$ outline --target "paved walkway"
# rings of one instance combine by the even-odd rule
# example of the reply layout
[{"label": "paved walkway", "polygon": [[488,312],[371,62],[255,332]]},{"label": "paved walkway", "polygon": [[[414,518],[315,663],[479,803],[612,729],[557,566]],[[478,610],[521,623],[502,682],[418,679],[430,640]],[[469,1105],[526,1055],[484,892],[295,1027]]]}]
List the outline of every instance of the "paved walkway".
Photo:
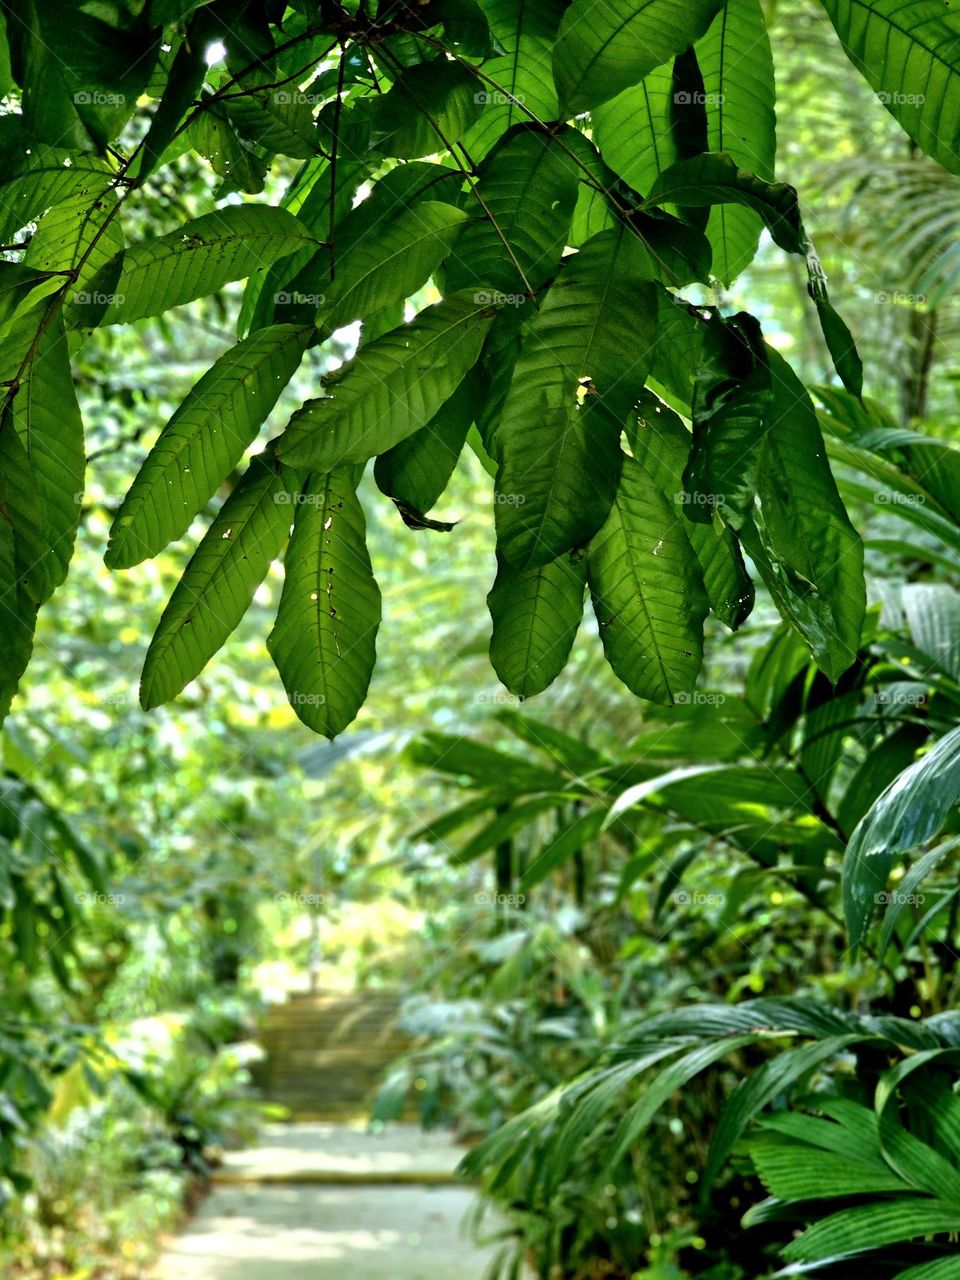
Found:
[{"label": "paved walkway", "polygon": [[475,1201],[472,1190],[457,1183],[453,1172],[463,1152],[444,1135],[425,1135],[414,1125],[394,1125],[382,1134],[367,1134],[360,1126],[311,1123],[266,1126],[258,1147],[228,1156],[211,1192],[195,1217],[171,1244],[159,1264],[157,1280],[419,1280],[481,1280],[497,1248],[477,1249],[463,1232],[463,1218]]}]

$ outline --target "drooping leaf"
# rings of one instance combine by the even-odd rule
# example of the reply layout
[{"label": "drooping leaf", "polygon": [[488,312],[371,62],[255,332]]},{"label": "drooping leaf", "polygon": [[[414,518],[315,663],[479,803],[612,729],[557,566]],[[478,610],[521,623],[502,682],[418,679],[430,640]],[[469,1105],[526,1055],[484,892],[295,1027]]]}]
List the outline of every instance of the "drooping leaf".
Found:
[{"label": "drooping leaf", "polygon": [[424,200],[407,210],[401,210],[378,235],[355,240],[337,255],[335,280],[324,295],[317,321],[325,330],[330,331],[410,297],[436,270],[468,216],[465,212],[448,204]]},{"label": "drooping leaf", "polygon": [[[724,153],[766,182],[773,182],[776,147],[775,89],[773,61],[765,18],[759,0],[727,0],[704,37],[696,43],[696,54],[702,76],[707,125],[707,151]],[[763,222],[753,210],[722,204],[711,211],[706,233],[713,247],[713,272],[727,287],[748,266],[756,253]]]},{"label": "drooping leaf", "polygon": [[941,738],[929,751],[897,777],[881,794],[859,823],[847,847],[843,871],[844,908],[851,945],[858,946],[865,936],[880,896],[885,892],[891,868],[899,855],[920,847],[939,833],[960,795],[960,729],[954,729]]},{"label": "drooping leaf", "polygon": [[637,461],[625,458],[615,503],[605,524],[590,546],[587,574],[604,650],[612,669],[633,693],[667,705],[694,688],[702,659],[702,629],[707,607],[699,565],[673,506]]},{"label": "drooping leaf", "polygon": [[452,475],[472,424],[481,395],[480,381],[477,371],[473,369],[428,423],[377,458],[374,472],[377,484],[382,492],[422,513],[430,510],[440,498]]},{"label": "drooping leaf", "polygon": [[188,221],[167,235],[132,245],[126,251],[117,286],[117,298],[104,315],[104,323],[125,323],[161,313],[182,304],[218,291],[224,284],[264,271],[277,259],[291,253],[309,241],[310,236],[293,215],[278,207],[246,204],[230,206]]},{"label": "drooping leaf", "polygon": [[104,562],[111,568],[127,568],[156,555],[170,542],[179,538],[241,459],[299,365],[313,328],[278,325],[257,331],[225,353],[199,380],[168,422],[141,467],[114,520]]},{"label": "drooping leaf", "polygon": [[693,43],[706,31],[723,0],[608,0],[574,0],[563,16],[554,51],[554,72],[562,116],[566,117],[602,104]]},{"label": "drooping leaf", "polygon": [[460,62],[438,59],[408,68],[400,74],[389,91],[376,102],[377,149],[386,155],[404,158],[414,158],[442,152],[455,144],[478,118],[482,109],[482,82]]},{"label": "drooping leaf", "polygon": [[847,55],[910,137],[942,166],[955,174],[960,172],[960,15],[947,5],[918,3],[913,0],[820,0],[837,31]]},{"label": "drooping leaf", "polygon": [[[683,512],[688,504],[689,495],[683,488],[682,480],[693,438],[677,415],[648,390],[639,399],[636,420],[628,423],[627,433],[633,454],[671,502]],[[689,520],[685,524],[685,531],[698,558],[711,608],[726,626],[735,631],[751,612],[755,597],[754,587],[745,567],[739,545],[732,530],[716,519],[709,526]]]},{"label": "drooping leaf", "polygon": [[376,637],[381,615],[381,597],[372,570],[366,545],[364,517],[351,469],[342,468],[321,476],[305,487],[303,504],[298,505],[293,533],[285,557],[285,579],[276,621],[267,645],[283,681],[290,703],[299,718],[315,731],[332,739],[354,719],[365,697],[376,659]]},{"label": "drooping leaf", "polygon": [[623,228],[601,232],[564,263],[559,277],[551,288],[524,344],[515,368],[494,443],[498,463],[496,519],[499,549],[504,559],[522,569],[545,564],[593,537],[606,518],[614,498],[619,470],[621,432],[627,416],[647,377],[656,333],[656,301],[649,259],[639,242]]},{"label": "drooping leaf", "polygon": [[321,472],[365,460],[389,449],[426,425],[450,396],[476,361],[495,312],[487,296],[466,289],[419,313],[414,320],[391,331],[362,348],[355,358],[333,375],[328,396],[308,402],[292,417],[279,449],[280,457],[291,466]]},{"label": "drooping leaf", "polygon": [[291,475],[284,475],[268,450],[253,459],[247,471],[216,516],[186,568],[163,613],[147,653],[141,678],[140,699],[146,711],[171,700],[201,671],[239,623],[287,536],[300,491]]},{"label": "drooping leaf", "polygon": [[493,624],[490,651],[492,665],[505,686],[519,697],[531,697],[548,687],[565,667],[582,618],[586,571],[585,559],[563,556],[548,564],[527,569],[517,569],[499,560],[496,580],[487,600]]},{"label": "drooping leaf", "polygon": [[639,193],[648,191],[659,174],[679,160],[680,156],[671,128],[674,87],[672,66],[668,63],[650,71],[643,79],[591,111],[591,123],[594,137],[606,162]]},{"label": "drooping leaf", "polygon": [[55,315],[48,325],[13,400],[12,422],[29,463],[36,494],[43,549],[37,568],[43,574],[42,602],[65,580],[73,551],[84,488],[85,458],[83,425],[71,374],[67,340],[60,315]]},{"label": "drooping leaf", "polygon": [[471,285],[501,291],[519,306],[528,292],[538,289],[554,273],[565,244],[578,194],[578,171],[562,148],[568,130],[555,133],[518,125],[499,142],[482,163],[475,186],[477,203],[486,216],[465,226],[455,242],[447,268],[447,288],[454,291]]},{"label": "drooping leaf", "polygon": [[784,359],[771,349],[768,353],[773,389],[771,417],[763,444],[758,475],[758,491],[762,516],[762,535],[770,563],[765,565],[761,548],[754,557],[781,608],[805,638],[822,670],[834,681],[852,664],[858,650],[865,609],[862,544],[844,509],[826,459],[826,452],[814,409],[806,391]]}]

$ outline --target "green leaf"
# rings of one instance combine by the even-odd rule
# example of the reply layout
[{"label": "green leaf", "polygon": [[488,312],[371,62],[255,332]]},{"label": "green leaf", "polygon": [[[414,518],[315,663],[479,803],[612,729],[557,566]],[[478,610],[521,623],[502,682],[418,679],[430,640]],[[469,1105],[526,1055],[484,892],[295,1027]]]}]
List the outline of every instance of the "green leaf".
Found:
[{"label": "green leaf", "polygon": [[693,43],[707,30],[723,0],[595,0],[574,0],[563,16],[554,51],[554,73],[563,117],[567,117],[602,104]]},{"label": "green leaf", "polygon": [[730,155],[709,153],[677,162],[657,178],[646,199],[645,206],[654,207],[673,204],[697,208],[733,204],[752,210],[760,216],[777,245],[788,252],[806,257],[808,244],[799,209],[796,190],[788,185],[763,181],[752,172],[740,167]]},{"label": "green leaf", "polygon": [[217,292],[225,284],[265,270],[276,260],[294,251],[312,239],[295,217],[284,209],[261,205],[233,205],[185,222],[170,234],[128,247],[117,287],[117,301],[106,310],[105,323],[125,323],[161,313],[192,300]]},{"label": "green leaf", "polygon": [[376,637],[381,615],[381,597],[372,570],[366,544],[364,516],[350,469],[340,468],[307,484],[298,512],[285,558],[285,579],[276,621],[267,645],[282,678],[290,703],[299,718],[313,730],[332,739],[354,719],[365,697],[376,659]]},{"label": "green leaf", "polygon": [[24,264],[46,272],[74,272],[75,276],[65,297],[63,316],[68,327],[96,327],[112,299],[120,271],[124,242],[115,193],[108,189],[91,205],[89,195],[73,195],[51,208],[40,220],[23,259]]},{"label": "green leaf", "polygon": [[595,808],[576,815],[552,837],[550,841],[537,852],[524,871],[518,887],[520,892],[524,893],[544,880],[559,867],[591,843],[599,833],[604,815],[602,808]]},{"label": "green leaf", "polygon": [[895,1199],[843,1210],[812,1225],[783,1250],[783,1256],[790,1261],[802,1262],[844,1258],[889,1245],[934,1234],[943,1234],[960,1230],[960,1206],[951,1205],[924,1197],[900,1196]]},{"label": "green leaf", "polygon": [[462,139],[465,150],[476,161],[481,160],[501,137],[515,125],[535,120],[550,122],[556,120],[559,113],[552,71],[552,50],[562,8],[555,0],[525,0],[521,5],[512,0],[483,0],[483,8],[501,53],[482,62],[483,77],[478,87],[481,111],[478,119]]},{"label": "green leaf", "polygon": [[434,272],[448,252],[462,224],[467,221],[468,215],[453,206],[435,201],[418,201],[414,208],[400,211],[377,235],[353,241],[336,259],[336,277],[323,299],[318,315],[318,325],[330,331],[408,298],[418,290]]},{"label": "green leaf", "polygon": [[482,110],[482,82],[461,63],[442,59],[436,59],[404,70],[391,87],[376,103],[375,124],[377,131],[376,146],[383,154],[407,159],[444,152],[459,140],[479,117]]},{"label": "green leaf", "polygon": [[953,1253],[934,1260],[923,1262],[898,1273],[894,1280],[954,1280],[956,1269],[956,1255]]},{"label": "green leaf", "polygon": [[507,688],[521,698],[531,697],[547,688],[566,666],[582,618],[586,573],[585,560],[563,556],[548,564],[528,569],[517,569],[499,559],[496,579],[487,601],[493,623],[490,651],[491,662],[499,678]]},{"label": "green leaf", "polygon": [[258,68],[242,76],[229,94],[220,99],[221,108],[240,134],[266,149],[270,153],[305,159],[314,155],[318,151],[319,136],[307,96],[300,92],[296,81],[277,86],[275,75],[266,69]]},{"label": "green leaf", "polygon": [[429,511],[440,498],[452,475],[474,419],[476,406],[481,398],[481,383],[477,369],[468,374],[446,402],[438,410],[427,424],[378,457],[375,466],[375,478],[380,491],[422,513]]},{"label": "green leaf", "polygon": [[644,192],[650,189],[658,175],[681,158],[672,130],[674,83],[672,66],[668,64],[652,70],[639,82],[591,111],[591,124],[594,138],[605,160],[635,191]]},{"label": "green leaf", "polygon": [[249,468],[221,508],[187,566],[164,611],[146,655],[140,686],[140,700],[146,711],[171,700],[200,673],[240,621],[289,532],[293,506],[299,497],[299,486],[282,473],[268,450],[252,459]]},{"label": "green leaf", "polygon": [[42,335],[36,353],[13,400],[13,424],[30,465],[39,513],[43,550],[38,566],[45,583],[39,600],[45,600],[66,577],[74,546],[84,487],[85,459],[83,425],[71,374],[68,346],[61,317],[56,312]]},{"label": "green leaf", "polygon": [[71,200],[85,200],[91,208],[111,186],[113,178],[107,167],[91,156],[75,157],[64,151],[40,147],[29,168],[0,186],[0,240],[9,242],[16,232],[31,222],[38,221],[47,210]]},{"label": "green leaf", "polygon": [[474,187],[486,217],[466,225],[455,242],[447,271],[447,289],[456,290],[474,284],[502,291],[519,305],[526,293],[538,289],[553,275],[565,245],[578,195],[578,171],[563,149],[567,136],[575,131],[565,129],[556,134],[518,125],[498,143],[482,164]]},{"label": "green leaf", "polygon": [[765,576],[779,607],[803,635],[821,669],[834,681],[852,664],[858,651],[865,610],[862,544],[847,515],[829,467],[814,408],[805,389],[788,364],[773,349],[768,351],[774,398],[759,465],[758,488],[763,523],[762,534],[771,561]]},{"label": "green leaf", "polygon": [[843,868],[843,890],[845,914],[851,945],[857,947],[865,937],[877,903],[885,893],[890,870],[899,855],[919,847],[939,834],[960,795],[960,729],[953,729],[937,742],[931,749],[902,773],[886,788],[857,825],[846,851]]},{"label": "green leaf", "polygon": [[281,459],[292,466],[322,472],[348,464],[359,463],[386,451],[427,424],[475,364],[494,313],[487,294],[473,290],[449,295],[441,302],[420,312],[414,319],[363,347],[355,358],[330,377],[332,395],[307,402],[292,418],[278,448]]},{"label": "green leaf", "polygon": [[0,646],[0,722],[5,718],[32,651],[37,611],[44,587],[36,568],[47,552],[38,518],[39,501],[30,463],[13,423],[13,413],[7,408],[0,419],[0,607],[3,611],[3,642]]},{"label": "green leaf", "polygon": [[204,108],[191,122],[186,135],[197,152],[207,159],[214,171],[232,187],[249,194],[257,194],[263,192],[268,164],[264,158],[242,142],[232,124],[208,98],[203,102]]},{"label": "green leaf", "polygon": [[[686,521],[683,526],[699,562],[711,608],[725,625],[735,631],[752,612],[755,596],[753,584],[746,570],[738,542],[732,530],[715,517],[710,525]],[[682,478],[693,438],[678,416],[649,391],[644,391],[639,400],[635,424],[629,423],[627,432],[633,454],[681,515],[686,507]]]},{"label": "green leaf", "polygon": [[[764,181],[773,182],[776,147],[775,86],[773,61],[764,13],[758,0],[728,0],[704,37],[696,44],[696,54],[703,79],[709,151],[726,154]],[[706,233],[713,247],[713,272],[726,287],[750,264],[757,250],[763,223],[753,210],[723,204],[711,211]]]},{"label": "green leaf", "polygon": [[605,654],[616,675],[638,696],[670,705],[680,693],[692,692],[702,660],[702,629],[707,607],[699,566],[675,510],[638,462],[625,458],[619,488],[609,517],[589,549],[588,578]]},{"label": "green leaf", "polygon": [[884,106],[923,150],[949,171],[960,174],[960,14],[941,3],[917,3],[913,0],[820,0],[839,35],[847,56],[864,76]]},{"label": "green leaf", "polygon": [[112,569],[128,568],[156,555],[169,543],[179,538],[243,457],[299,365],[314,328],[278,325],[257,331],[222,355],[195,385],[164,428],[127,493],[113,523],[104,562]]},{"label": "green leaf", "polygon": [[613,502],[619,470],[621,432],[629,411],[644,385],[655,341],[657,307],[649,259],[640,243],[623,228],[599,233],[565,262],[527,336],[517,362],[493,443],[498,462],[496,509],[498,549],[504,559],[521,569],[545,564],[590,539],[604,523]]},{"label": "green leaf", "polygon": [[811,291],[826,344],[835,368],[847,392],[858,397],[862,396],[864,376],[863,364],[850,329],[828,300]]}]

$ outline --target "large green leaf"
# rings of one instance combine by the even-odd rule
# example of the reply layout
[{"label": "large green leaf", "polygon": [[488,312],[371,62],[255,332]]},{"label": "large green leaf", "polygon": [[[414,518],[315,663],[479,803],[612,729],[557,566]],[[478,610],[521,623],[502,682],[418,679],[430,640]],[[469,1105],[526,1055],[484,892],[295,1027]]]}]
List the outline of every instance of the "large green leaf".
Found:
[{"label": "large green leaf", "polygon": [[[773,60],[761,0],[728,0],[704,37],[695,46],[703,81],[709,151],[725,154],[764,181],[773,182],[776,145],[775,90]],[[723,204],[711,211],[707,234],[713,247],[713,271],[723,284],[730,285],[755,255],[763,222],[753,210]]]},{"label": "large green leaf", "polygon": [[3,642],[0,646],[0,722],[6,716],[22,675],[31,657],[37,612],[44,588],[43,574],[40,570],[48,550],[43,535],[37,487],[26,451],[15,428],[11,409],[6,406],[0,419],[0,611],[2,618]]},{"label": "large green leaf", "polygon": [[73,550],[84,488],[85,458],[83,425],[71,374],[67,341],[61,318],[55,314],[40,338],[36,353],[13,400],[13,424],[29,462],[36,494],[44,550],[39,565],[44,582],[41,600],[46,598],[65,579]]},{"label": "large green leaf", "polygon": [[523,344],[493,443],[498,462],[496,519],[499,550],[504,559],[520,568],[545,564],[590,539],[605,521],[615,495],[620,461],[620,435],[628,413],[644,385],[655,340],[657,307],[649,259],[640,243],[623,228],[601,232],[565,262]]},{"label": "large green leaf", "polygon": [[172,699],[200,672],[239,623],[288,534],[299,488],[289,475],[284,476],[269,450],[253,459],[247,471],[216,516],[186,568],[163,613],[145,659],[140,688],[141,704],[148,710]]},{"label": "large green leaf", "polygon": [[[221,108],[240,134],[258,144],[271,153],[306,159],[314,155],[319,148],[319,136],[307,96],[299,91],[296,82],[277,87],[275,75],[262,67],[248,71],[236,81],[237,89],[221,100]],[[248,62],[246,54],[241,61]]]},{"label": "large green leaf", "polygon": [[453,206],[435,201],[419,201],[413,208],[399,211],[377,235],[355,240],[336,259],[336,278],[323,297],[317,323],[329,331],[406,299],[416,292],[436,270],[468,215]]},{"label": "large green leaf", "polygon": [[105,165],[91,156],[75,157],[63,151],[52,148],[39,148],[29,167],[0,186],[0,239],[7,243],[19,229],[38,219],[47,210],[71,200],[84,200],[91,208],[111,186],[113,177]]},{"label": "large green leaf", "polygon": [[672,65],[668,64],[652,70],[638,83],[625,89],[613,99],[597,107],[590,113],[593,135],[605,161],[637,191],[647,192],[659,174],[679,160],[680,155],[672,130],[674,83]]},{"label": "large green leaf", "polygon": [[[639,398],[636,422],[628,424],[627,434],[634,455],[669,500],[683,513],[689,504],[689,495],[683,488],[683,476],[693,439],[678,416],[648,390]],[[712,609],[725,625],[736,630],[751,612],[755,597],[753,584],[746,570],[738,542],[732,530],[716,518],[708,525],[687,520],[684,527],[701,567],[706,591]]]},{"label": "large green leaf", "polygon": [[516,124],[531,120],[554,121],[559,113],[552,71],[553,43],[563,6],[553,0],[482,0],[482,6],[501,53],[484,60],[479,91],[482,109],[477,121],[464,136],[463,143],[467,153],[476,161],[481,160],[501,136]]},{"label": "large green leaf", "polygon": [[437,59],[404,70],[391,87],[376,103],[377,149],[386,155],[407,158],[413,158],[442,152],[453,146],[478,118],[482,109],[482,82],[460,62]]},{"label": "large green leaf", "polygon": [[164,428],[127,493],[114,520],[105,559],[110,568],[126,568],[154,556],[170,542],[179,538],[241,459],[299,365],[314,328],[278,325],[257,331],[222,355],[195,385]]},{"label": "large green leaf", "polygon": [[707,607],[699,565],[673,506],[637,461],[625,458],[617,495],[608,519],[589,548],[588,578],[605,654],[615,673],[636,695],[670,705],[679,694],[692,692],[702,660],[702,629]]},{"label": "large green leaf", "polygon": [[582,619],[586,572],[585,559],[563,556],[548,564],[519,570],[500,559],[495,582],[487,600],[493,624],[490,646],[491,662],[503,684],[520,698],[531,697],[547,688],[560,673],[566,663]]},{"label": "large green leaf", "polygon": [[790,1261],[811,1262],[826,1259],[840,1259],[889,1245],[926,1236],[960,1231],[960,1206],[920,1196],[901,1196],[894,1199],[845,1209],[814,1224],[784,1248],[783,1256]]},{"label": "large green leaf", "polygon": [[891,868],[899,855],[919,847],[939,834],[960,795],[960,729],[954,729],[941,738],[929,751],[897,777],[881,794],[859,823],[846,850],[843,872],[844,907],[851,944],[857,947],[864,938],[878,902],[883,901]]},{"label": "large green leaf", "polygon": [[266,270],[273,262],[308,243],[312,237],[293,215],[281,208],[262,205],[232,205],[181,224],[177,230],[159,238],[135,244],[127,249],[117,286],[117,297],[104,316],[104,323],[124,323],[159,314],[171,308],[218,291],[225,284]]},{"label": "large green leaf", "polygon": [[448,400],[442,405],[427,424],[378,457],[375,466],[375,479],[381,491],[419,513],[425,513],[435,505],[450,480],[474,419],[477,405],[482,397],[482,386],[477,370],[472,370],[464,379]]},{"label": "large green leaf", "polygon": [[457,290],[472,284],[501,291],[519,306],[526,292],[538,289],[554,273],[564,247],[578,195],[578,171],[562,146],[572,129],[554,133],[518,125],[498,143],[481,165],[475,189],[484,218],[466,225],[456,240],[447,269],[447,288]]},{"label": "large green leaf", "polygon": [[364,514],[357,495],[353,469],[343,468],[318,477],[306,486],[285,558],[285,579],[276,621],[267,645],[281,676],[292,707],[301,720],[315,731],[332,739],[354,719],[365,697],[376,659],[376,637],[381,615],[381,597],[372,570],[366,544]]},{"label": "large green leaf", "polygon": [[960,13],[938,0],[828,0],[821,0],[839,35],[848,56],[876,92],[878,97],[913,140],[947,170],[960,174]]},{"label": "large green leaf", "polygon": [[707,29],[724,0],[573,0],[561,22],[554,53],[554,72],[562,116],[567,117],[599,105],[643,78],[647,73],[693,44]]},{"label": "large green leaf", "polygon": [[757,561],[780,607],[805,638],[819,666],[834,682],[852,664],[858,651],[865,610],[862,543],[848,518],[826,459],[825,447],[810,398],[789,365],[772,349],[768,353],[773,387],[773,402],[763,444],[758,475],[758,488],[763,524],[763,538],[771,562],[765,566],[759,549]]},{"label": "large green leaf", "polygon": [[292,418],[279,447],[280,457],[289,464],[307,470],[325,471],[366,460],[387,450],[427,424],[477,361],[482,344],[495,313],[486,294],[464,290],[419,313],[414,320],[391,331],[362,348],[355,358],[326,380],[332,394],[306,403]]}]

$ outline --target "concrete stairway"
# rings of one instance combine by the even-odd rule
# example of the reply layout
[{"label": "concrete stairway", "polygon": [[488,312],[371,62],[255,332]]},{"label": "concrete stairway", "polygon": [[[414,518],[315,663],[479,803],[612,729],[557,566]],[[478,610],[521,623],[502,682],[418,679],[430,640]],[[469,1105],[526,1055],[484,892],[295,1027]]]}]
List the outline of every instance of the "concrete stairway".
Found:
[{"label": "concrete stairway", "polygon": [[368,1115],[371,1101],[388,1068],[413,1042],[397,1029],[400,998],[390,993],[373,992],[344,995],[296,993],[283,1004],[272,1007],[264,1019],[260,1039],[267,1055],[256,1073],[256,1082],[267,1100],[287,1107],[292,1121],[348,1120]]}]

